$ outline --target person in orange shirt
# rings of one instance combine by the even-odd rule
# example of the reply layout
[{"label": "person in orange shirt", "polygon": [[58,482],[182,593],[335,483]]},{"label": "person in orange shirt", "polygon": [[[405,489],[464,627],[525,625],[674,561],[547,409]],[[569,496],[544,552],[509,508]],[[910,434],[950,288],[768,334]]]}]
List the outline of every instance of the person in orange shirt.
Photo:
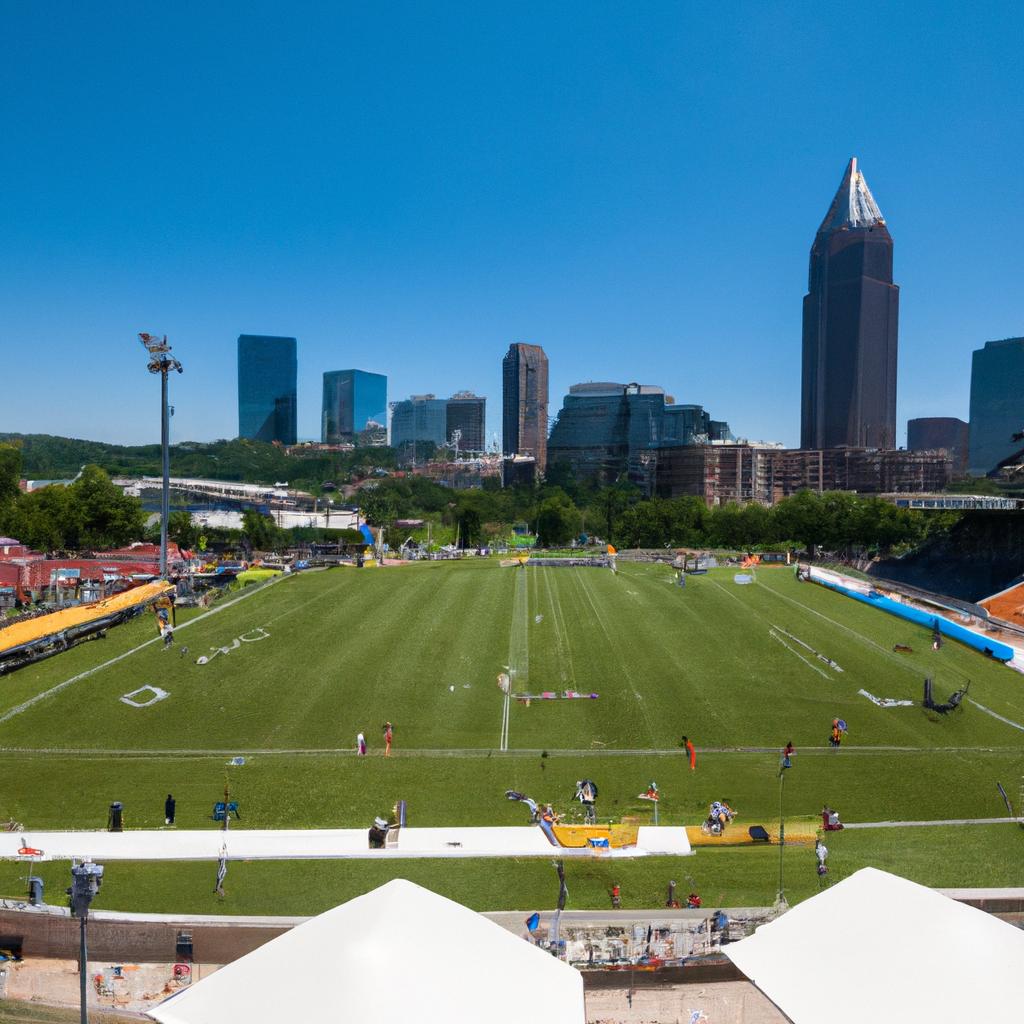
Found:
[{"label": "person in orange shirt", "polygon": [[685,734],[682,738],[682,746],[686,749],[689,760],[690,770],[694,772],[696,765],[696,754],[695,747]]}]

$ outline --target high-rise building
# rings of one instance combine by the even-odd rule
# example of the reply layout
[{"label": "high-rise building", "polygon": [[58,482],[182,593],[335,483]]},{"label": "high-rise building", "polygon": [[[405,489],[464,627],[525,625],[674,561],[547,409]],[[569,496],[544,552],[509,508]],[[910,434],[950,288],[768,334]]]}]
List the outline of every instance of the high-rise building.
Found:
[{"label": "high-rise building", "polygon": [[392,403],[391,445],[404,456],[422,454],[424,448],[437,447],[446,443],[447,411],[447,400],[438,399],[432,394],[412,395],[409,399]]},{"label": "high-rise building", "polygon": [[276,441],[286,445],[295,444],[297,439],[297,343],[294,337],[243,335],[237,339],[239,437],[268,442]]},{"label": "high-rise building", "polygon": [[678,404],[660,386],[603,382],[572,385],[552,429],[548,444],[548,464],[566,463],[578,477],[612,483],[626,473],[646,488],[655,452],[664,448],[733,438],[728,425],[723,421],[714,421],[700,405]]},{"label": "high-rise building", "polygon": [[963,475],[967,468],[968,446],[968,424],[960,419],[951,417],[924,417],[908,420],[907,450],[922,451],[944,449],[950,453],[953,475]]},{"label": "high-rise building", "polygon": [[529,455],[534,457],[538,473],[543,473],[547,463],[548,406],[548,360],[541,346],[522,344],[512,344],[503,360],[503,451],[505,455]]},{"label": "high-rise building", "polygon": [[321,440],[325,443],[386,444],[387,416],[387,380],[386,375],[351,369],[323,373],[322,424]]},{"label": "high-rise building", "polygon": [[893,242],[881,213],[853,157],[811,248],[808,292],[803,301],[803,339],[801,448],[823,449],[847,446],[894,450],[896,434],[896,389],[899,287],[892,283]]},{"label": "high-rise building", "polygon": [[486,446],[485,431],[485,413],[486,399],[467,391],[455,393],[447,402],[446,417],[446,440],[451,443],[455,431],[459,431],[458,447],[460,452],[483,452]]},{"label": "high-rise building", "polygon": [[1024,440],[1014,437],[1024,431],[1024,337],[989,342],[973,353],[970,398],[969,451],[969,470],[972,475],[980,476],[992,472],[1003,461],[1024,448]]}]

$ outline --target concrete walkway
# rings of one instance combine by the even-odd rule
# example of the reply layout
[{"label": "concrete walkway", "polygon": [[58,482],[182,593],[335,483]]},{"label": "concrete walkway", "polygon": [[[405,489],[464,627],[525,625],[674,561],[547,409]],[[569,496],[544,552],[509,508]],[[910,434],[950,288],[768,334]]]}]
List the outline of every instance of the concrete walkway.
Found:
[{"label": "concrete walkway", "polygon": [[[634,858],[655,855],[684,855],[692,853],[684,826],[639,826],[636,845],[611,849],[553,847],[538,826],[517,827],[439,828],[402,828],[391,835],[386,849],[369,849],[367,829],[281,830],[137,830],[115,833],[103,831],[0,833],[0,858],[23,860],[62,860],[87,857],[100,861],[125,860],[217,860],[222,856],[235,860],[457,858],[568,857]],[[22,848],[39,852],[22,854]]]}]

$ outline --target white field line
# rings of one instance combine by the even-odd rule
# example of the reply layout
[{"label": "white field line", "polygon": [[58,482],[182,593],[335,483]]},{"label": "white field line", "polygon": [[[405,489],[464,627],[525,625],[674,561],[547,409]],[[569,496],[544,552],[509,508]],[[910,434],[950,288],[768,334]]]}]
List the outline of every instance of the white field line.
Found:
[{"label": "white field line", "polygon": [[628,664],[622,656],[620,646],[613,642],[612,635],[592,595],[587,576],[579,574],[580,570],[570,569],[576,582],[586,598],[601,629],[608,645],[615,653],[619,660],[623,670],[623,675],[628,683],[641,710],[648,732],[649,737],[653,742],[654,732],[646,706],[642,696],[633,683]]},{"label": "white field line", "polygon": [[783,635],[789,638],[812,654],[820,661],[821,661],[837,672],[842,673],[843,669],[835,662],[830,658],[816,650],[798,637],[784,629],[776,625],[772,627]]},{"label": "white field line", "polygon": [[[66,688],[91,676],[125,659],[151,645],[160,641],[160,637],[156,636],[128,651],[66,680],[6,711],[0,718],[0,725],[21,714],[36,704],[55,695]],[[183,623],[174,629],[175,636],[180,631],[193,625],[246,599],[264,591],[271,586],[288,577],[281,575],[249,592],[244,592],[239,596]]]},{"label": "white field line", "polygon": [[[86,760],[104,760],[114,757],[136,760],[164,760],[185,757],[258,756],[271,757],[309,756],[358,757],[353,748],[225,748],[144,750],[119,748],[56,748],[0,747],[0,758],[44,755]],[[919,747],[888,745],[856,747],[843,745],[841,754],[844,760],[849,756],[901,753],[931,757],[953,753],[977,753],[1018,757],[1021,746]],[[685,758],[685,753],[677,748],[593,748],[581,749],[519,748],[514,751],[503,751],[511,757],[536,757],[545,752],[550,756],[592,757],[651,756]],[[492,757],[496,748],[477,747],[473,748],[406,749],[392,750],[391,758]],[[777,759],[772,764],[777,766],[778,746],[737,746],[733,747],[697,747],[697,752],[703,755],[711,754],[736,755],[770,754]],[[818,754],[832,758],[836,756],[834,748],[827,746],[801,746],[800,753],[809,756]]]},{"label": "white field line", "polygon": [[528,626],[529,606],[527,587],[527,577],[525,568],[521,567],[514,570],[516,578],[510,627],[508,664],[509,690],[503,701],[502,712],[502,724],[499,750],[508,751],[510,724],[510,709],[513,689],[518,689],[522,692],[529,692],[525,689],[529,678],[529,630]]},{"label": "white field line", "polygon": [[1009,719],[997,713],[973,699],[968,697],[968,702],[980,710],[1004,723],[1013,727],[1024,732],[1024,726]]},{"label": "white field line", "polygon": [[858,823],[844,822],[844,829],[859,829],[950,826],[997,824],[1016,823],[1021,819],[1008,817],[988,818],[912,821],[862,822]]},{"label": "white field line", "polygon": [[[554,592],[557,588],[552,586],[550,575],[542,568],[538,570],[543,574],[545,590],[554,629],[558,664],[560,679],[563,685],[575,680],[574,673],[571,672],[571,656],[568,652],[562,625],[560,621],[561,612],[560,603],[556,600]],[[567,675],[566,666],[568,660],[570,671]]]},{"label": "white field line", "polygon": [[770,636],[801,660],[805,665],[824,678],[829,679],[828,675],[793,648],[772,628],[768,631]]}]

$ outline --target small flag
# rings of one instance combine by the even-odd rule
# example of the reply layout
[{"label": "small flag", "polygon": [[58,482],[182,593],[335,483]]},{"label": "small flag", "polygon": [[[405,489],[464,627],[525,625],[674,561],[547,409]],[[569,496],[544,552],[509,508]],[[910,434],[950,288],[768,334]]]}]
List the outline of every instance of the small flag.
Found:
[{"label": "small flag", "polygon": [[616,549],[613,545],[609,544],[607,546],[607,554],[612,555],[618,554],[617,553]]},{"label": "small flag", "polygon": [[540,922],[540,914],[536,911],[526,920],[526,927],[530,933],[534,932],[538,927]]}]

